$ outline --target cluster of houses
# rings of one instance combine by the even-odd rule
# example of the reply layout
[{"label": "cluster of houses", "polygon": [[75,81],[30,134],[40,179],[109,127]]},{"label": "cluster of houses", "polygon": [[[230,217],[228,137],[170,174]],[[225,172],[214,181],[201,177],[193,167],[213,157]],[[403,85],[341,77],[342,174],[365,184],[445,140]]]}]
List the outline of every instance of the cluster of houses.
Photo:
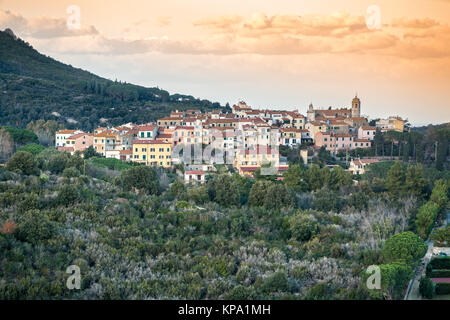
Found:
[{"label": "cluster of houses", "polygon": [[[130,123],[115,127],[100,127],[89,133],[78,130],[61,130],[56,133],[55,145],[58,150],[74,153],[92,146],[97,153],[107,158],[112,158],[168,168],[180,163],[185,165],[185,181],[204,181],[206,172],[215,163],[231,164],[243,175],[252,176],[257,169],[268,166],[279,174],[288,168],[286,161],[280,158],[279,147],[286,146],[291,148],[306,143],[316,149],[323,148],[333,153],[360,148],[370,148],[377,129],[384,131],[392,130],[403,131],[404,121],[397,117],[393,117],[377,121],[375,126],[369,126],[367,118],[360,115],[361,105],[359,97],[354,97],[351,108],[331,109],[316,109],[310,104],[306,117],[297,111],[273,110],[261,110],[253,109],[244,102],[240,102],[232,107],[231,113],[220,110],[205,112],[198,110],[174,111],[167,117],[159,119],[155,122],[141,125]],[[192,153],[190,147],[195,147]]]}]

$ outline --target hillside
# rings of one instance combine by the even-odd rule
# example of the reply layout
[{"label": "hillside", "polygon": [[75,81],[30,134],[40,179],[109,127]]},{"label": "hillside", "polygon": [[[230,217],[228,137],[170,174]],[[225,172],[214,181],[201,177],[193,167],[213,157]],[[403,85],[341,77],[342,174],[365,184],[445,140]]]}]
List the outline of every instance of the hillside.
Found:
[{"label": "hillside", "polygon": [[0,33],[0,125],[17,125],[24,128],[28,122],[39,119],[50,120],[56,120],[69,128],[80,128],[86,130],[90,130],[98,126],[101,118],[107,118],[107,124],[115,125],[126,122],[147,122],[167,115],[171,110],[179,109],[198,108],[204,110],[209,110],[221,107],[219,103],[197,99],[191,96],[176,94],[171,95],[167,91],[157,88],[148,88],[131,84],[108,80],[83,70],[59,62],[38,52],[27,43],[15,36],[11,30],[8,29]]},{"label": "hillside", "polygon": [[[291,166],[283,181],[249,178],[226,172],[211,176],[204,185],[184,185],[174,171],[161,168],[127,164],[115,159],[93,158],[88,159],[34,146],[17,152],[0,171],[0,299],[314,299],[400,299],[418,261],[425,254],[426,245],[413,230],[421,234],[429,232],[434,219],[423,213],[435,214],[440,207],[431,200],[422,206],[433,193],[443,209],[447,202],[446,192],[449,171],[436,175],[434,170],[394,163],[390,166],[376,164],[372,174],[362,176],[361,184],[353,185],[351,176],[341,168]],[[381,290],[370,290],[365,286],[367,275],[364,271],[370,265],[379,265],[382,277],[387,279]],[[66,286],[69,274],[65,272],[72,265],[79,266],[81,278],[80,290],[69,290]]]}]

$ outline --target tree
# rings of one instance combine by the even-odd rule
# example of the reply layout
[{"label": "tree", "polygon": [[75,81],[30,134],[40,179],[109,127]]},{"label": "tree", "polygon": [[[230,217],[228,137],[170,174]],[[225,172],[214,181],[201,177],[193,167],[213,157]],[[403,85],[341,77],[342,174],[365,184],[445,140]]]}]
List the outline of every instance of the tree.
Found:
[{"label": "tree", "polygon": [[307,181],[306,183],[305,171],[297,164],[291,166],[285,171],[283,175],[284,179],[283,181],[286,186],[293,189],[294,191],[299,192],[306,192],[308,188]]},{"label": "tree", "polygon": [[79,193],[77,189],[74,185],[64,185],[60,190],[58,194],[58,203],[65,206],[73,205],[75,203],[79,200]]},{"label": "tree", "polygon": [[425,178],[423,177],[423,173],[422,166],[420,165],[411,165],[407,167],[405,182],[405,191],[414,195],[418,198],[424,197],[423,196],[423,195],[425,187]]},{"label": "tree", "polygon": [[136,190],[150,194],[158,194],[160,190],[159,181],[157,177],[157,174],[154,168],[146,166],[137,166],[124,171],[122,171],[120,180],[124,189],[129,190],[136,189]]},{"label": "tree", "polygon": [[268,190],[271,184],[271,182],[267,181],[257,181],[252,187],[250,191],[249,198],[248,202],[250,206],[260,207],[264,206],[265,202],[266,195],[268,194]]},{"label": "tree", "polygon": [[440,228],[433,231],[431,235],[431,239],[435,241],[440,243],[442,245],[450,244],[450,224],[449,224],[444,228]]},{"label": "tree", "polygon": [[334,167],[330,172],[328,179],[328,187],[333,190],[337,190],[342,186],[347,186],[351,185],[352,181],[352,179],[351,174],[345,171],[342,167],[338,166],[339,167]]},{"label": "tree", "polygon": [[404,186],[405,181],[405,177],[403,165],[398,161],[396,161],[393,166],[389,169],[387,176],[387,179],[386,186],[388,190],[394,198],[398,198]]},{"label": "tree", "polygon": [[431,196],[430,197],[430,201],[434,202],[435,203],[439,206],[440,210],[444,210],[447,206],[448,200],[448,191],[449,189],[446,182],[444,180],[440,179],[440,180],[435,181]]},{"label": "tree", "polygon": [[94,146],[90,146],[84,150],[83,153],[83,158],[86,160],[95,157],[100,157],[101,155],[97,153],[93,147]]},{"label": "tree", "polygon": [[179,198],[186,190],[185,186],[182,182],[177,179],[171,184],[168,192],[171,196],[175,198]]},{"label": "tree", "polygon": [[51,154],[49,158],[46,167],[48,170],[55,174],[59,174],[62,173],[67,166],[69,155],[65,153],[61,152],[57,152],[59,153]]},{"label": "tree", "polygon": [[290,217],[288,221],[289,226],[289,230],[292,236],[299,241],[308,241],[315,235],[316,235],[319,230],[318,223],[310,217],[311,216],[304,213],[300,213]]},{"label": "tree", "polygon": [[219,174],[208,181],[207,184],[208,194],[210,195],[210,199],[218,203],[223,206],[227,207],[235,205],[239,205],[239,192],[232,177],[227,174]]},{"label": "tree", "polygon": [[380,265],[381,279],[381,291],[383,298],[388,300],[397,299],[401,298],[405,286],[412,276],[413,272],[411,267],[403,263],[395,262],[393,263]]},{"label": "tree", "polygon": [[428,298],[426,299],[431,299],[434,297],[435,291],[435,287],[433,281],[432,281],[427,277],[422,277],[420,280],[419,287],[419,291],[423,297]]},{"label": "tree", "polygon": [[8,161],[7,165],[7,169],[11,171],[16,172],[20,174],[29,175],[36,174],[37,172],[37,165],[31,153],[24,151],[20,151],[16,153],[15,153],[12,158]]},{"label": "tree", "polygon": [[389,262],[402,261],[408,264],[415,264],[418,260],[424,256],[427,250],[427,246],[425,242],[418,236],[412,232],[408,231],[394,235],[385,241],[384,245],[382,250],[385,261]]},{"label": "tree", "polygon": [[281,184],[263,180],[261,180],[254,183],[250,191],[248,204],[251,206],[258,207],[263,207],[267,209],[280,209],[292,205],[292,198],[290,192],[284,184]]},{"label": "tree", "polygon": [[44,146],[37,144],[29,144],[27,145],[22,147],[17,150],[20,151],[24,151],[29,152],[34,156],[38,154],[44,150],[45,148]]},{"label": "tree", "polygon": [[281,271],[279,271],[267,277],[264,281],[261,288],[264,293],[279,292],[283,292],[287,291],[289,286],[287,278],[285,273]]},{"label": "tree", "polygon": [[25,213],[23,217],[23,221],[19,224],[14,233],[17,238],[22,241],[26,241],[34,244],[51,238],[55,231],[54,224],[50,222],[43,212],[39,210],[33,210]]},{"label": "tree", "polygon": [[364,192],[357,192],[351,194],[348,199],[347,204],[350,207],[352,207],[360,211],[367,209],[368,205],[369,198],[368,197]]},{"label": "tree", "polygon": [[313,205],[314,209],[324,212],[331,212],[329,211],[339,212],[342,208],[344,204],[343,199],[339,195],[339,193],[334,191],[325,188],[315,193],[314,192],[314,196]]},{"label": "tree", "polygon": [[420,207],[417,215],[415,220],[418,232],[421,237],[426,240],[428,236],[436,221],[437,216],[439,212],[439,206],[435,203],[430,201]]},{"label": "tree", "polygon": [[309,190],[314,191],[321,189],[325,184],[327,180],[324,180],[325,176],[321,171],[320,167],[314,164],[307,171],[307,175],[306,175],[308,183]]}]

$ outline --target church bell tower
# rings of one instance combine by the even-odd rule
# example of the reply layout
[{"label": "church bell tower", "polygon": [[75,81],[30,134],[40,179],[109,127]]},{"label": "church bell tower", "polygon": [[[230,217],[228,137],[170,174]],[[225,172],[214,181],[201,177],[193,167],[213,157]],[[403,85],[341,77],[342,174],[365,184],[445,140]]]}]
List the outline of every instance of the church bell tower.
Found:
[{"label": "church bell tower", "polygon": [[352,101],[352,117],[360,117],[361,111],[361,102],[359,98],[358,98],[356,94],[355,97]]}]

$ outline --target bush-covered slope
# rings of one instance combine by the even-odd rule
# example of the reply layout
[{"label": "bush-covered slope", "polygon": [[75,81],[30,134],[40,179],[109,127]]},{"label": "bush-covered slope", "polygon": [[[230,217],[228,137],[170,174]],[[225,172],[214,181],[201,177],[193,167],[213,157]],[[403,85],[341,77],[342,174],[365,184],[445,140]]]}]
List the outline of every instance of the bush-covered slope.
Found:
[{"label": "bush-covered slope", "polygon": [[190,96],[176,94],[170,95],[167,91],[156,88],[149,88],[105,79],[83,70],[59,62],[41,54],[24,41],[13,36],[11,32],[0,32],[0,125],[17,125],[24,128],[29,121],[41,119],[47,120],[51,119],[59,121],[67,127],[74,127],[90,130],[99,125],[100,118],[105,118],[109,124],[116,125],[126,122],[147,122],[167,115],[171,111],[176,109],[199,108],[205,110],[221,107],[219,103],[213,103],[207,100],[200,100]]}]

